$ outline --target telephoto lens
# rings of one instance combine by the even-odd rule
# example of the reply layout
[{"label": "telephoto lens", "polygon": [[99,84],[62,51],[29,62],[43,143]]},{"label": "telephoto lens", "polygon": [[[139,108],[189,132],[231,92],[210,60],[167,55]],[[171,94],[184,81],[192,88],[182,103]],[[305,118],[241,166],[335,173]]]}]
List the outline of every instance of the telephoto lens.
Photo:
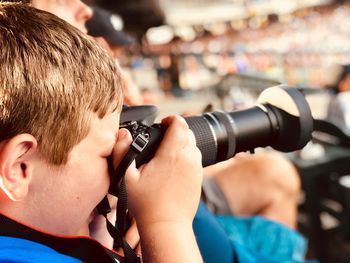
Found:
[{"label": "telephoto lens", "polygon": [[[203,166],[208,166],[229,159],[239,152],[248,151],[252,151],[258,147],[265,147],[270,146],[278,151],[288,152],[300,149],[311,139],[313,128],[313,120],[310,108],[303,94],[295,88],[284,85],[280,85],[275,87],[267,88],[261,93],[255,106],[243,110],[228,112],[216,111],[197,116],[186,117],[185,119],[196,138],[196,143],[202,154],[202,162]],[[158,112],[157,108],[153,106],[137,106],[135,107],[125,107],[122,112],[121,117],[121,126],[129,129],[134,139],[142,142],[147,141],[142,152],[136,160],[138,165],[146,162],[152,158],[162,138],[166,128],[159,124],[153,124]]]},{"label": "telephoto lens", "polygon": [[230,158],[239,152],[246,151],[252,151],[256,148],[270,146],[277,150],[285,152],[293,151],[302,148],[310,140],[313,129],[313,120],[309,106],[305,98],[297,89],[281,85],[275,87],[269,88],[263,91],[258,98],[258,104],[250,108],[238,111],[230,112],[218,112],[206,113],[200,116],[195,116],[186,118],[187,123],[195,135],[197,146],[201,151],[203,157],[202,161],[204,166],[210,165]]}]

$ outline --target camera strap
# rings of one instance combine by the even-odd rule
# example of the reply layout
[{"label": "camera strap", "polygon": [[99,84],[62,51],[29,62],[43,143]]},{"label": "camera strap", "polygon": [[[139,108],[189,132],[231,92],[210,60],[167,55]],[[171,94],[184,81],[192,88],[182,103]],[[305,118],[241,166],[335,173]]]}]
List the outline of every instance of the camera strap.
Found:
[{"label": "camera strap", "polygon": [[[124,252],[125,258],[127,263],[138,263],[142,261],[140,259],[124,238],[127,227],[127,191],[125,181],[125,174],[127,169],[140,153],[141,153],[148,143],[148,139],[141,134],[139,134],[134,140],[131,145],[127,153],[122,160],[116,170],[112,169],[111,176],[111,182],[110,186],[109,193],[118,197],[117,208],[117,214],[116,227],[107,219],[107,215],[111,210],[108,200],[107,196],[98,204],[97,208],[98,212],[106,218],[107,228],[108,232],[114,239],[114,249],[122,248]],[[109,160],[109,168],[111,171],[112,164],[111,160]]]}]

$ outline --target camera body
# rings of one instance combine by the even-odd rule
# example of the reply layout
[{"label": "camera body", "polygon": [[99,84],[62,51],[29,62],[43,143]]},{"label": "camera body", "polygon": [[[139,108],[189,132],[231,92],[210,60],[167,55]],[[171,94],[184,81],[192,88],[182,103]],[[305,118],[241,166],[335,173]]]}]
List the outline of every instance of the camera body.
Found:
[{"label": "camera body", "polygon": [[[127,121],[120,124],[120,128],[124,128],[128,129],[131,134],[133,138],[133,142],[131,147],[141,153],[136,157],[136,166],[138,167],[143,164],[148,162],[154,155],[161,141],[162,141],[165,129],[161,124],[153,124],[149,126],[141,121]],[[132,108],[137,111],[141,109]],[[142,107],[143,112],[146,110]]]}]

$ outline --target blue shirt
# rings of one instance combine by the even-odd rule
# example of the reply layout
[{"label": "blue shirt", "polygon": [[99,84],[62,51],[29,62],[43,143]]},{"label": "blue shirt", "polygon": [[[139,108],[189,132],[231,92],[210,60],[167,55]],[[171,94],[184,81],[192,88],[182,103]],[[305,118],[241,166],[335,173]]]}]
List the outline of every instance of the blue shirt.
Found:
[{"label": "blue shirt", "polygon": [[0,236],[0,262],[30,263],[34,262],[39,263],[63,263],[61,262],[70,263],[81,263],[82,261],[66,255],[62,254],[47,246],[31,241],[23,239],[17,238],[12,237]]}]

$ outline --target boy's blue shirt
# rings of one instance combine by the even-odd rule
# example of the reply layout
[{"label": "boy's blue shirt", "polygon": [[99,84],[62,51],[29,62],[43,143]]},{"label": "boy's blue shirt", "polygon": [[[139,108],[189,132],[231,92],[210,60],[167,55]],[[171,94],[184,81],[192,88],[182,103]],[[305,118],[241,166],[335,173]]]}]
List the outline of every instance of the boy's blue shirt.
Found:
[{"label": "boy's blue shirt", "polygon": [[19,238],[10,237],[4,236],[0,236],[0,262],[7,262],[30,263],[34,262],[41,263],[48,263],[46,262],[55,263],[59,263],[63,262],[68,263],[79,263],[84,262],[77,259],[60,253],[49,247],[42,244],[27,240]]}]

